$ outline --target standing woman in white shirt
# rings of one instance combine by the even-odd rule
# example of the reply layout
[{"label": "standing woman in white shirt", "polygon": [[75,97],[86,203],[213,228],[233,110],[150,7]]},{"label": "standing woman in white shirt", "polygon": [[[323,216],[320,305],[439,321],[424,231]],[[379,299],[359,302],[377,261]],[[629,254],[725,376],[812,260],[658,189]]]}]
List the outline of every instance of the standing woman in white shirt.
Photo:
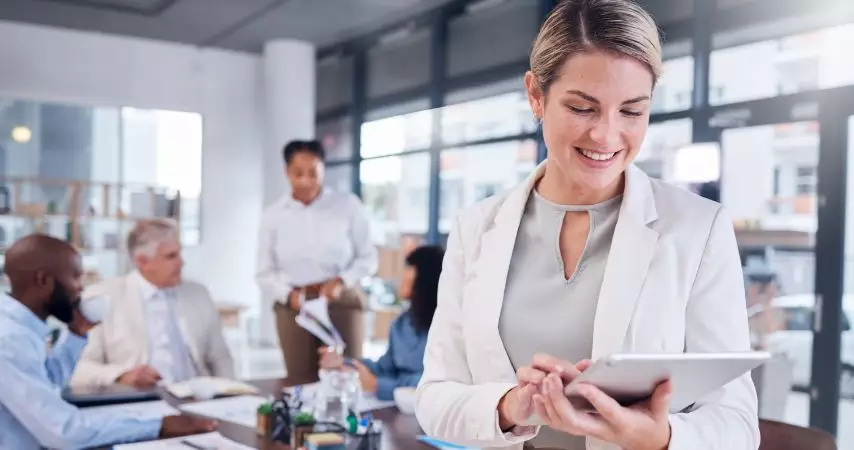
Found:
[{"label": "standing woman in white shirt", "polygon": [[275,300],[277,330],[289,378],[300,381],[317,380],[320,341],[303,329],[295,322],[302,300],[324,296],[329,302],[330,318],[346,343],[344,355],[351,358],[361,358],[364,335],[363,309],[366,299],[359,282],[377,271],[377,251],[371,240],[369,219],[359,199],[354,194],[337,192],[324,186],[324,150],[318,141],[292,141],[283,150],[284,166],[292,190],[265,210],[260,231],[258,265],[256,279],[264,293]]},{"label": "standing woman in white shirt", "polygon": [[[438,308],[429,334],[416,410],[420,425],[432,436],[471,447],[532,448],[659,450],[757,450],[759,443],[756,392],[748,373],[682,411],[669,411],[670,382],[661,384],[648,402],[625,408],[591,385],[582,385],[578,392],[589,400],[598,413],[575,411],[563,393],[563,386],[588,367],[590,361],[613,353],[710,352],[750,351],[742,272],[732,222],[718,204],[650,177],[632,165],[647,132],[651,96],[662,67],[659,34],[651,16],[631,0],[563,0],[545,21],[534,45],[525,82],[531,109],[541,123],[549,158],[526,180],[508,193],[487,199],[460,215],[451,231],[439,288]],[[529,426],[536,415],[546,426]]]}]

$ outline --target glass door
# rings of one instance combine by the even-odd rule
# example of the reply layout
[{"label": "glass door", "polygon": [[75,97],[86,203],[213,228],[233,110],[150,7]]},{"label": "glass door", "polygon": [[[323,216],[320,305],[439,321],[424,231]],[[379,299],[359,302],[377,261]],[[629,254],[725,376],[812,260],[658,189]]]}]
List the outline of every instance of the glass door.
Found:
[{"label": "glass door", "polygon": [[813,312],[815,307],[816,237],[818,226],[818,203],[817,199],[820,125],[816,120],[725,129],[721,133],[721,167],[720,200],[733,217],[743,266],[752,343],[755,349],[774,352],[775,358],[754,374],[760,400],[760,417],[806,426],[810,423],[810,390],[812,386],[813,348]]}]

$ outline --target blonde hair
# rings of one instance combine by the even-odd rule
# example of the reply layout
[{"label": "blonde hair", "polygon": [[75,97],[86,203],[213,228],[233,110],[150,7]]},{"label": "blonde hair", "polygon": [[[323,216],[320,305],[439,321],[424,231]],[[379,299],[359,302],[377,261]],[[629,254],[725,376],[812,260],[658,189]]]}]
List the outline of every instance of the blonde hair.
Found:
[{"label": "blonde hair", "polygon": [[147,219],[138,221],[128,235],[127,244],[128,252],[131,258],[141,255],[152,257],[156,254],[157,249],[160,244],[178,239],[178,227],[174,220],[170,219],[159,218],[157,219]]},{"label": "blonde hair", "polygon": [[544,22],[535,41],[530,57],[530,68],[544,94],[557,78],[561,68],[568,58],[576,54],[593,50],[603,50],[622,56],[633,58],[648,67],[655,83],[661,74],[662,66],[662,56],[659,32],[653,19],[646,11],[632,0],[564,0],[557,5]]}]

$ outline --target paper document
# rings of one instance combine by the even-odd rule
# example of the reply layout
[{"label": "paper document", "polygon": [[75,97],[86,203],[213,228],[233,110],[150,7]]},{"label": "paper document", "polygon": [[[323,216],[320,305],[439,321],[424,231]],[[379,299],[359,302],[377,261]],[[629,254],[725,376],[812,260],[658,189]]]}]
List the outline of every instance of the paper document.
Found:
[{"label": "paper document", "polygon": [[144,402],[92,407],[81,409],[88,413],[104,414],[114,416],[132,417],[142,420],[162,418],[171,415],[176,415],[180,412],[163,401],[152,401],[148,402]]},{"label": "paper document", "polygon": [[424,435],[420,435],[415,438],[419,441],[432,446],[438,449],[443,450],[479,450],[478,448],[470,447],[466,447],[434,439]]},{"label": "paper document", "polygon": [[204,448],[214,450],[252,450],[253,447],[246,446],[230,440],[216,432],[178,438],[130,444],[118,445],[113,447],[114,450],[189,450],[193,448]]},{"label": "paper document", "polygon": [[304,302],[295,320],[300,326],[322,341],[326,345],[330,347],[340,348],[344,348],[344,342],[342,337],[332,323],[328,311],[328,301],[323,297]]},{"label": "paper document", "polygon": [[185,404],[179,407],[182,411],[196,415],[202,416],[222,421],[230,422],[247,427],[254,428],[257,422],[257,410],[260,405],[267,402],[267,399],[257,396],[240,396]]},{"label": "paper document", "polygon": [[258,388],[242,382],[223,378],[209,377],[199,377],[181,382],[168,384],[166,388],[169,393],[179,399],[186,399],[194,396],[197,389],[201,389],[205,391],[212,391],[217,395],[241,395],[258,394]]},{"label": "paper document", "polygon": [[[363,392],[357,407],[358,414],[396,406],[393,401],[384,401],[377,399],[375,395]],[[302,401],[306,404],[313,405],[315,397],[319,391],[320,387],[320,382],[300,386],[300,394]],[[296,391],[296,387],[290,387],[285,390],[292,394]]]}]

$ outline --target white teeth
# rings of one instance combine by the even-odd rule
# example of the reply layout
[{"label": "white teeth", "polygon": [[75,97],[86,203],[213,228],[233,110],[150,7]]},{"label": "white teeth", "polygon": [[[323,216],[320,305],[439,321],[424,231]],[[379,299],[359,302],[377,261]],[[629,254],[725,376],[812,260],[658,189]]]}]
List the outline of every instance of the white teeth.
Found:
[{"label": "white teeth", "polygon": [[603,161],[611,159],[617,152],[606,153],[602,153],[589,151],[584,149],[579,149],[582,154],[587,157],[591,159],[599,161]]}]

